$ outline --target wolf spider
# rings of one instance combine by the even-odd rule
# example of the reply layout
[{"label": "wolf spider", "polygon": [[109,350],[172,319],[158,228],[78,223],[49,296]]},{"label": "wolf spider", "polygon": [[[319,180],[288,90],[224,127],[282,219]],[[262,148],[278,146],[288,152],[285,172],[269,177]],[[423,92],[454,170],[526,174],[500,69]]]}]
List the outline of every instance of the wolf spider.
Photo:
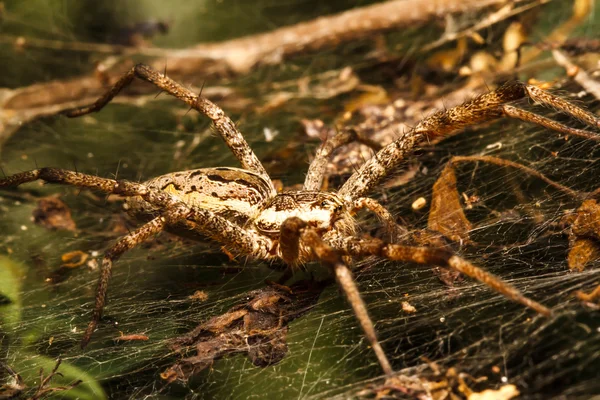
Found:
[{"label": "wolf spider", "polygon": [[139,64],[126,73],[112,88],[92,105],[66,111],[66,116],[75,117],[99,111],[136,77],[149,82],[210,118],[214,126],[243,168],[210,168],[171,173],[141,183],[103,178],[58,168],[42,168],[20,173],[0,179],[0,187],[15,186],[37,180],[94,189],[127,197],[125,206],[129,213],[147,222],[119,240],[105,252],[96,293],[94,313],[82,339],[82,348],[87,345],[103,312],[112,265],[123,253],[163,230],[181,234],[199,234],[217,241],[234,253],[268,261],[281,259],[292,269],[306,262],[318,260],[329,267],[346,296],[385,374],[392,375],[393,369],[377,338],[375,329],[346,262],[351,258],[376,256],[390,260],[448,267],[476,279],[510,299],[533,309],[544,316],[552,314],[548,308],[526,297],[514,287],[448,250],[388,243],[368,236],[356,236],[358,226],[352,216],[360,209],[366,208],[378,215],[392,231],[396,226],[393,216],[375,200],[365,196],[400,165],[409,153],[421,143],[471,125],[505,116],[519,119],[570,135],[593,137],[591,133],[569,127],[539,115],[515,107],[507,103],[526,98],[556,109],[595,127],[600,127],[600,120],[591,113],[534,86],[522,83],[509,83],[456,107],[433,114],[380,150],[352,175],[337,192],[321,192],[326,163],[334,149],[354,139],[349,131],[342,132],[326,141],[319,149],[309,168],[302,190],[277,192],[265,169],[232,121],[220,108],[205,98],[194,93],[146,65]]}]

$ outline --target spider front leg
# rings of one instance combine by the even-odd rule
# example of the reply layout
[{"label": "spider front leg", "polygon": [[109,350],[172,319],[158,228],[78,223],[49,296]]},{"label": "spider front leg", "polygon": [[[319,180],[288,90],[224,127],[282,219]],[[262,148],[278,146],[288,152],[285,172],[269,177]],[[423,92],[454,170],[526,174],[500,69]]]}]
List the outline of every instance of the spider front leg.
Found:
[{"label": "spider front leg", "polygon": [[532,309],[541,314],[547,316],[551,316],[551,310],[539,303],[525,296],[516,288],[494,275],[474,265],[468,261],[448,251],[435,248],[408,246],[387,243],[375,238],[337,237],[328,240],[332,246],[346,254],[356,257],[375,256],[396,261],[410,262],[423,265],[437,265],[453,269],[485,284],[492,289],[512,300]]},{"label": "spider front leg", "polygon": [[393,375],[393,369],[378,340],[374,325],[368,314],[367,308],[354,281],[351,272],[342,259],[339,253],[330,247],[315,230],[309,228],[303,220],[297,217],[290,217],[284,221],[281,228],[280,244],[284,260],[289,263],[295,263],[298,258],[300,243],[309,247],[317,257],[321,261],[332,270],[338,283],[345,294],[379,362],[385,374],[389,376]]},{"label": "spider front leg", "polygon": [[[217,131],[235,156],[239,161],[243,168],[257,173],[264,176],[268,182],[272,184],[265,169],[233,122],[220,107],[200,95],[194,93],[171,79],[148,66],[143,64],[137,64],[120,78],[107,92],[91,105],[65,111],[64,114],[69,117],[76,117],[99,111],[113,99],[119,92],[130,84],[136,77],[151,83],[170,95],[186,103],[192,108],[205,115],[211,119]],[[274,194],[275,189],[271,187]]]},{"label": "spider front leg", "polygon": [[443,111],[439,111],[421,121],[412,129],[402,134],[398,139],[387,145],[366,162],[360,169],[351,176],[339,190],[340,195],[354,199],[364,196],[395,170],[417,146],[434,138],[442,137],[469,126],[504,117],[514,118],[542,126],[549,129],[566,134],[594,140],[600,140],[600,135],[591,133],[581,129],[572,128],[537,114],[513,106],[509,103],[525,98],[529,98],[540,104],[557,110],[596,128],[600,128],[600,119],[593,114],[561,98],[534,86],[518,82],[513,82],[504,85],[493,91],[481,95],[458,106]]}]

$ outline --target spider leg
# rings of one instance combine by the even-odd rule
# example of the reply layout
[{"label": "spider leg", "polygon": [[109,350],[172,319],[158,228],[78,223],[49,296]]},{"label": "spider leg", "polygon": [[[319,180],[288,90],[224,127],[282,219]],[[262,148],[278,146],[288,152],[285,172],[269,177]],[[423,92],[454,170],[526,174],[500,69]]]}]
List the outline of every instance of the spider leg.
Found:
[{"label": "spider leg", "polygon": [[96,300],[93,315],[81,342],[81,347],[84,348],[88,343],[102,315],[106,300],[106,296],[113,263],[125,252],[142,243],[150,237],[159,233],[167,226],[177,226],[200,232],[222,243],[229,243],[239,251],[245,254],[254,254],[266,258],[266,254],[272,245],[263,239],[249,234],[240,227],[221,217],[214,214],[207,210],[191,210],[184,204],[178,202],[161,215],[140,227],[131,233],[123,237],[105,253],[102,264],[101,273],[96,292]]},{"label": "spider leg", "polygon": [[359,198],[354,201],[351,213],[353,213],[361,209],[366,208],[372,212],[385,224],[387,232],[390,236],[390,241],[395,242],[402,237],[406,237],[410,234],[407,229],[396,223],[394,216],[380,203],[376,200],[371,198],[363,197],[364,198]]},{"label": "spider leg", "polygon": [[106,179],[90,175],[81,174],[67,170],[52,168],[42,168],[23,172],[0,178],[0,187],[15,187],[25,183],[41,180],[51,183],[62,183],[74,186],[85,187],[99,190],[111,193],[114,188],[115,180]]},{"label": "spider leg", "polygon": [[[165,75],[144,64],[137,64],[120,78],[108,91],[91,105],[73,109],[63,112],[69,117],[76,117],[99,111],[115,97],[119,92],[130,84],[136,77],[152,84],[174,97],[182,101],[211,119],[217,131],[235,156],[239,161],[243,168],[257,173],[264,176],[272,186],[271,182],[265,169],[233,122],[221,108],[204,97],[196,94],[169,78]],[[274,186],[272,192],[275,193]]]},{"label": "spider leg", "polygon": [[58,168],[41,168],[16,174],[0,179],[0,187],[11,187],[18,186],[24,183],[42,180],[48,183],[53,183],[64,184],[79,187],[99,190],[106,193],[117,194],[130,197],[133,196],[140,196],[145,200],[154,205],[166,209],[181,203],[170,194],[166,192],[157,190],[151,190],[145,185],[124,180],[117,180],[100,177]]},{"label": "spider leg", "polygon": [[264,259],[271,257],[270,252],[272,245],[269,239],[251,233],[230,221],[208,210],[200,209],[193,209],[169,193],[163,191],[150,189],[145,185],[124,180],[116,180],[55,168],[42,168],[16,174],[5,178],[0,179],[0,187],[10,187],[37,180],[99,190],[108,193],[114,193],[129,197],[139,196],[149,203],[161,209],[166,210],[162,214],[121,239],[106,252],[103,260],[100,278],[96,294],[96,303],[92,320],[88,326],[82,342],[82,348],[88,343],[102,312],[104,305],[112,264],[125,252],[148,238],[164,229],[166,225],[198,231],[219,242],[227,244],[244,254],[254,255]]},{"label": "spider leg", "polygon": [[560,97],[543,90],[536,86],[517,82],[514,85],[523,87],[526,91],[527,96],[539,103],[555,109],[582,121],[588,125],[600,128],[600,120],[597,116],[590,112],[577,106],[574,104]]},{"label": "spider leg", "polygon": [[[375,353],[378,360],[385,374],[389,376],[393,375],[393,369],[378,340],[375,328],[371,319],[368,314],[366,306],[355,283],[351,272],[342,259],[339,253],[330,247],[320,236],[315,230],[308,228],[306,223],[298,217],[290,217],[282,224],[281,241],[280,246],[288,246],[287,253],[287,257],[292,257],[295,250],[296,258],[298,255],[298,250],[300,241],[304,244],[310,247],[319,260],[331,269],[335,276],[336,280],[345,294],[364,332],[366,337]],[[284,254],[284,260],[287,258]]]},{"label": "spider leg", "polygon": [[314,158],[310,165],[306,175],[303,187],[303,190],[321,190],[322,185],[327,164],[332,153],[336,149],[357,139],[357,136],[354,130],[345,130],[326,140],[317,150]]},{"label": "spider leg", "polygon": [[519,119],[567,134],[575,135],[600,141],[600,136],[580,129],[574,129],[528,111],[522,110],[507,104],[524,98],[529,98],[541,104],[555,109],[596,128],[600,127],[600,119],[593,114],[563,99],[534,86],[518,82],[512,82],[501,86],[497,89],[479,96],[458,106],[435,113],[419,122],[414,128],[403,134],[397,139],[383,148],[370,159],[356,172],[351,176],[339,190],[340,195],[352,199],[364,196],[377,185],[383,179],[399,167],[409,154],[420,144],[434,138],[444,136],[468,126],[496,119],[505,116]]},{"label": "spider leg", "polygon": [[196,209],[192,210],[187,207],[188,213],[184,219],[174,220],[169,222],[169,226],[176,226],[178,230],[183,229],[187,229],[208,237],[219,243],[224,244],[236,254],[237,253],[252,256],[264,260],[268,260],[274,257],[271,253],[271,248],[274,246],[270,239],[246,230],[238,225],[208,210],[200,209]]},{"label": "spider leg", "polygon": [[362,137],[353,129],[345,129],[327,140],[318,148],[314,158],[309,167],[304,183],[303,190],[321,190],[326,170],[327,164],[331,156],[336,149],[352,142],[357,141],[366,145],[377,151],[381,149],[381,145],[367,138]]},{"label": "spider leg", "polygon": [[373,255],[391,260],[409,262],[424,265],[436,265],[443,266],[453,269],[481,282],[510,299],[532,309],[545,316],[551,315],[550,309],[533,300],[526,297],[516,288],[492,274],[474,265],[468,261],[448,251],[434,248],[409,246],[386,243],[376,238],[361,238],[351,237],[349,238],[332,238],[328,240],[333,247],[352,256],[363,257]]},{"label": "spider leg", "polygon": [[555,121],[532,112],[509,105],[503,105],[502,109],[505,115],[509,117],[536,124],[555,131],[563,133],[567,135],[571,135],[593,140],[599,140],[599,135],[580,129],[572,128],[559,123]]},{"label": "spider leg", "polygon": [[155,218],[137,229],[131,233],[123,237],[109,249],[105,252],[102,264],[96,292],[94,311],[93,310],[92,318],[87,327],[81,341],[81,348],[85,348],[89,342],[94,331],[102,315],[106,300],[106,296],[109,280],[111,276],[113,263],[119,259],[122,254],[140,244],[150,237],[159,233],[163,230],[166,224],[166,212],[165,216],[160,216]]},{"label": "spider leg", "polygon": [[[9,186],[15,186],[40,179],[50,183],[60,183],[80,187],[95,189],[108,193],[115,193],[129,196],[140,195],[146,200],[156,205],[162,205],[169,210],[165,215],[171,218],[170,213],[182,212],[180,208],[176,208],[178,202],[165,192],[151,191],[143,185],[126,181],[118,181],[56,168],[42,168],[17,174],[0,180],[0,187]],[[124,252],[134,247],[152,235],[156,234],[163,230],[167,220],[163,215],[154,219],[121,239],[106,252],[102,264],[101,272],[97,288],[95,306],[92,318],[84,334],[81,344],[82,348],[86,346],[102,314],[105,302],[112,265]]]},{"label": "spider leg", "polygon": [[104,192],[117,194],[128,197],[139,196],[149,203],[164,210],[177,209],[181,217],[169,220],[169,225],[175,225],[181,223],[183,228],[197,231],[221,243],[231,244],[237,250],[246,254],[252,254],[258,257],[269,258],[270,241],[260,236],[249,233],[234,223],[205,209],[193,209],[169,193],[159,190],[152,190],[143,184],[122,180],[109,179],[58,168],[42,168],[16,174],[5,178],[0,178],[0,188],[17,186],[24,183],[40,180],[50,183],[59,183],[79,187],[99,190]]}]

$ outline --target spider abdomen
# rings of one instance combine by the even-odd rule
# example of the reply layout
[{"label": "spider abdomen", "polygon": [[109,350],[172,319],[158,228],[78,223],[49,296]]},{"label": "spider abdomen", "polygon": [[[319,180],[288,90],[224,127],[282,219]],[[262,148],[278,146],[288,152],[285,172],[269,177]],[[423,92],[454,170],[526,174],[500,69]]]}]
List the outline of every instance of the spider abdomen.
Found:
[{"label": "spider abdomen", "polygon": [[[237,168],[221,167],[217,168],[208,168],[177,172],[171,173],[156,177],[143,183],[150,189],[157,189],[167,192],[193,208],[200,208],[212,211],[219,215],[239,224],[244,224],[255,217],[275,194],[271,191],[271,187],[263,177],[253,172]],[[140,197],[127,198],[126,207],[127,211],[133,216],[143,220],[154,217],[159,210]]]}]

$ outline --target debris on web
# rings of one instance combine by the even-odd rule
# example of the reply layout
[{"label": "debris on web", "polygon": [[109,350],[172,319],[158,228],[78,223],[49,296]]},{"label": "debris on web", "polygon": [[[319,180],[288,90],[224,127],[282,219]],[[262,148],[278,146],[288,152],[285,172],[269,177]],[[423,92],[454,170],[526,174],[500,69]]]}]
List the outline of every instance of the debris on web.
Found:
[{"label": "debris on web", "polygon": [[307,312],[314,306],[325,286],[333,282],[300,281],[288,288],[281,285],[274,285],[248,293],[247,301],[231,308],[226,313],[212,318],[185,335],[172,340],[170,344],[171,349],[180,354],[196,353],[195,355],[181,359],[161,374],[162,379],[170,383],[176,381],[186,382],[191,377],[213,364],[214,361],[229,354],[240,353],[246,354],[254,366],[264,367],[278,363],[286,356],[288,350],[287,337],[290,322]]}]

